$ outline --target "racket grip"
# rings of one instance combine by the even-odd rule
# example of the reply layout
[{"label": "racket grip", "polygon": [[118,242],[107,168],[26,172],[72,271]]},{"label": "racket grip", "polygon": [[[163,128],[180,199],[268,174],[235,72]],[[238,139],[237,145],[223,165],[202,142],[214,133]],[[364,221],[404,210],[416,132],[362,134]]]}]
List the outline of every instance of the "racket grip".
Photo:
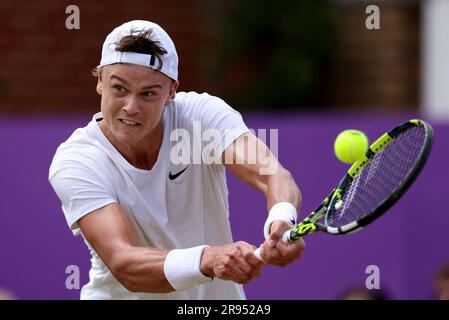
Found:
[{"label": "racket grip", "polygon": [[290,229],[286,231],[285,231],[282,236],[282,240],[284,244],[288,244],[292,242],[290,236],[291,229]]},{"label": "racket grip", "polygon": [[[282,236],[282,241],[284,244],[288,244],[291,243],[290,236],[290,229],[286,231],[285,231]],[[260,253],[261,251],[261,247],[259,247],[254,251],[254,255],[258,258],[262,260],[263,260]]]},{"label": "racket grip", "polygon": [[261,247],[258,247],[254,252],[254,254],[258,259],[263,260],[263,258],[262,258],[260,253],[261,249]]}]

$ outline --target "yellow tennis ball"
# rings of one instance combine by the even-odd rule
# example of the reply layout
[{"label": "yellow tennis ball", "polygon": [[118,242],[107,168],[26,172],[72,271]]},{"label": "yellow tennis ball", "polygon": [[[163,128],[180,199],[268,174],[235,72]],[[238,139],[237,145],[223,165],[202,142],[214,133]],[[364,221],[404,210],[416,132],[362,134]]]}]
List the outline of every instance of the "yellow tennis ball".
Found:
[{"label": "yellow tennis ball", "polygon": [[334,144],[334,148],[335,154],[339,160],[345,163],[352,164],[360,158],[365,154],[368,148],[368,139],[366,135],[362,132],[358,130],[345,130],[338,134]]}]

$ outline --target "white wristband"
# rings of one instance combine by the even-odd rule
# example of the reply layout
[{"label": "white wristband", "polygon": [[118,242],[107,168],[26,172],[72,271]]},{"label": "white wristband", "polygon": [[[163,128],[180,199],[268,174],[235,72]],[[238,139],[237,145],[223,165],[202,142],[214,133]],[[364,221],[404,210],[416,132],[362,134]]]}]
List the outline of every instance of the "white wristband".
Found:
[{"label": "white wristband", "polygon": [[166,278],[170,284],[175,290],[180,291],[192,288],[198,285],[204,284],[213,280],[213,278],[207,277],[201,272],[200,267],[201,257],[204,249],[209,246],[205,245],[184,249],[174,249],[168,252],[164,264],[164,273]]},{"label": "white wristband", "polygon": [[292,226],[296,224],[297,211],[294,205],[288,202],[279,202],[272,207],[270,211],[264,226],[264,235],[265,239],[268,239],[271,225],[275,220],[282,220],[286,222]]}]

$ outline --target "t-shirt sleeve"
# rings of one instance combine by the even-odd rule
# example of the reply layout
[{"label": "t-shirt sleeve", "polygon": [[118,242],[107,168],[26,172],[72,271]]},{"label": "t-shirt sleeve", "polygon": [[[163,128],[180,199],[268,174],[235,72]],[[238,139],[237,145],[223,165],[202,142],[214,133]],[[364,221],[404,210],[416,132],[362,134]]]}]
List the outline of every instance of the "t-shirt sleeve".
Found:
[{"label": "t-shirt sleeve", "polygon": [[[210,153],[213,157],[215,163],[221,163],[221,156],[224,150],[236,139],[243,134],[250,131],[246,125],[240,113],[228,105],[223,99],[204,93],[200,94],[193,92],[182,93],[180,98],[183,121],[188,123],[184,123],[184,127],[188,127],[196,140],[200,139],[204,154],[208,153],[207,147],[215,151]],[[201,132],[201,137],[197,137],[197,132]]]},{"label": "t-shirt sleeve", "polygon": [[77,223],[79,219],[95,210],[113,202],[117,202],[112,186],[106,181],[102,181],[94,171],[84,164],[73,161],[67,161],[65,162],[51,165],[49,177],[49,181],[60,200],[62,204],[62,208],[67,222],[70,228],[76,236],[80,233],[79,227]]}]

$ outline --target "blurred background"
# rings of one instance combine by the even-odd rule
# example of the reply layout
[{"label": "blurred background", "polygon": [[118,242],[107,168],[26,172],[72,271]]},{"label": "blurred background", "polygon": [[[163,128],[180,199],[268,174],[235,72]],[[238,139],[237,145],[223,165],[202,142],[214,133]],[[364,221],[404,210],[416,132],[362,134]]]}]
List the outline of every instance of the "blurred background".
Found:
[{"label": "blurred background", "polygon": [[[0,138],[3,153],[0,162],[0,244],[0,298],[23,299],[79,299],[77,284],[67,285],[71,266],[78,266],[81,286],[88,281],[89,254],[80,238],[73,237],[65,222],[59,201],[47,181],[49,165],[56,149],[76,128],[85,126],[99,109],[100,100],[95,90],[96,80],[90,72],[99,62],[102,42],[109,32],[123,22],[134,19],[152,20],[165,28],[176,44],[180,60],[180,91],[208,92],[221,97],[241,113],[250,129],[279,129],[279,156],[283,164],[293,173],[304,195],[303,215],[314,208],[348,168],[333,156],[333,140],[341,130],[352,128],[364,131],[372,139],[400,122],[417,117],[430,121],[435,130],[434,149],[422,174],[404,198],[384,217],[362,232],[345,237],[318,235],[309,238],[302,260],[284,269],[267,267],[264,276],[245,287],[248,299],[339,299],[351,288],[363,287],[368,276],[367,266],[379,266],[381,289],[389,299],[433,299],[438,297],[433,281],[436,275],[449,260],[449,214],[445,200],[448,196],[449,130],[449,39],[449,0],[397,0],[375,1],[350,0],[316,1],[284,0],[209,0],[51,1],[1,0],[0,5]],[[244,240],[257,245],[263,241],[262,229],[266,213],[263,196],[229,175],[231,218],[235,240]],[[68,29],[66,7],[76,4],[80,13],[80,29]],[[366,28],[374,12],[365,10],[371,5],[379,7],[379,29]],[[293,286],[299,290],[294,294],[288,293],[286,289]]]}]

